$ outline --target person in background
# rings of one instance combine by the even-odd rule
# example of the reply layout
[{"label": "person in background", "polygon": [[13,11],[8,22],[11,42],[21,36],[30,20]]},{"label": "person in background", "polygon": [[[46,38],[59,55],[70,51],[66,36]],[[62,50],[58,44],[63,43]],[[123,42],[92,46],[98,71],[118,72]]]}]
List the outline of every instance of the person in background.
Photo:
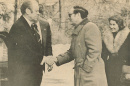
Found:
[{"label": "person in background", "polygon": [[49,24],[47,22],[40,20],[39,19],[39,9],[38,2],[34,0],[25,0],[21,6],[21,10],[22,16],[13,24],[7,37],[8,43],[8,69],[9,74],[8,76],[9,82],[9,86],[40,86],[42,79],[43,71],[45,66],[43,61],[43,64],[40,63],[45,59],[42,57],[46,56],[51,57],[52,53],[51,38],[51,32]]},{"label": "person in background", "polygon": [[[119,15],[115,15],[113,16],[108,19],[109,23],[109,28],[106,29],[103,34],[103,41],[102,56],[103,60],[104,58],[106,73],[108,82],[108,86],[130,86],[130,84],[128,85],[123,85],[123,83],[121,81],[121,76],[122,74],[126,74],[126,67],[130,66],[130,39],[129,28],[124,26],[124,23],[122,18]],[[129,72],[130,74],[130,69]]]}]

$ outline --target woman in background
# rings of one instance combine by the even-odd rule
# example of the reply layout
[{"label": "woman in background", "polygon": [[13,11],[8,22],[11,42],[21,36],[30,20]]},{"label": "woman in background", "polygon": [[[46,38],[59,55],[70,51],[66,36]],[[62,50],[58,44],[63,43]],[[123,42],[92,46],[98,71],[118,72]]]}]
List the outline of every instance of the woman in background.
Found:
[{"label": "woman in background", "polygon": [[[127,75],[127,74],[128,73],[124,72],[124,68],[125,70],[127,66],[128,68],[130,64],[130,39],[129,28],[124,26],[124,24],[123,20],[120,16],[114,15],[116,16],[113,16],[108,19],[109,21],[109,30],[108,28],[105,32],[104,30],[103,37],[103,43],[102,58],[104,59],[106,70],[106,74],[108,82],[108,86],[130,86],[130,83],[129,85],[125,83],[125,84],[121,82],[121,76],[122,74]],[[126,78],[125,75],[124,77]],[[128,76],[127,78],[129,78]]]}]

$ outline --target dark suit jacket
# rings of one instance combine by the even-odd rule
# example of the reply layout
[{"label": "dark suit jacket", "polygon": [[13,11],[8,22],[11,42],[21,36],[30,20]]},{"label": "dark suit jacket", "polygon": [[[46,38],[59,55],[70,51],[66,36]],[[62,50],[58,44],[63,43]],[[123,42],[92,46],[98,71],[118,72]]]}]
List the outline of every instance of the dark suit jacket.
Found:
[{"label": "dark suit jacket", "polygon": [[[18,82],[16,80],[19,79],[19,75],[21,75],[20,77],[26,76],[26,74],[30,74],[31,75],[27,78],[36,78],[38,75],[35,73],[39,73],[39,70],[42,75],[43,66],[40,65],[40,64],[42,60],[44,55],[45,56],[52,55],[51,38],[51,34],[50,27],[48,23],[44,21],[38,21],[40,22],[40,26],[42,34],[42,45],[38,44],[37,40],[33,33],[31,28],[27,22],[22,15],[13,25],[11,29],[7,38],[8,42],[7,47],[8,45],[8,52],[9,74],[10,79],[16,78],[14,79],[16,82],[14,82],[14,83]],[[21,86],[25,86],[28,84],[21,84],[23,85],[18,85]],[[25,83],[24,80],[23,82],[19,82],[19,83]],[[41,74],[40,77],[42,77]],[[14,84],[12,85],[16,86]],[[33,75],[34,77],[31,76]],[[33,80],[32,82],[34,82]]]}]

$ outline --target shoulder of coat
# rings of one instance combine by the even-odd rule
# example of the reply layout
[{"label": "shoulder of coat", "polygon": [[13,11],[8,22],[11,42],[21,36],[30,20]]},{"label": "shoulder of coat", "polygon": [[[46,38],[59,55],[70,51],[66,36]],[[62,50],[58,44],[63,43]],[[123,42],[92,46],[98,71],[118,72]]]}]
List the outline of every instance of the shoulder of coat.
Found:
[{"label": "shoulder of coat", "polygon": [[100,29],[98,27],[95,23],[91,22],[89,22],[83,27],[87,30],[91,29],[92,30],[96,30],[96,31]]},{"label": "shoulder of coat", "polygon": [[47,21],[43,20],[39,20],[40,23],[43,24],[48,25],[49,23]]},{"label": "shoulder of coat", "polygon": [[85,24],[85,27],[97,27],[98,28],[96,24],[92,22],[87,22],[89,23]]}]

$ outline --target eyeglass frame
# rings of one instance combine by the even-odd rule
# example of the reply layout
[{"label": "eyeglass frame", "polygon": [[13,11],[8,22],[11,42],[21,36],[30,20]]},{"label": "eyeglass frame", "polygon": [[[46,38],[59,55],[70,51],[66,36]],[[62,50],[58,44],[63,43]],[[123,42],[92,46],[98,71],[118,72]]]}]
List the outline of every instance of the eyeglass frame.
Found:
[{"label": "eyeglass frame", "polygon": [[71,15],[75,13],[68,13],[68,16],[70,17],[73,16]]}]

